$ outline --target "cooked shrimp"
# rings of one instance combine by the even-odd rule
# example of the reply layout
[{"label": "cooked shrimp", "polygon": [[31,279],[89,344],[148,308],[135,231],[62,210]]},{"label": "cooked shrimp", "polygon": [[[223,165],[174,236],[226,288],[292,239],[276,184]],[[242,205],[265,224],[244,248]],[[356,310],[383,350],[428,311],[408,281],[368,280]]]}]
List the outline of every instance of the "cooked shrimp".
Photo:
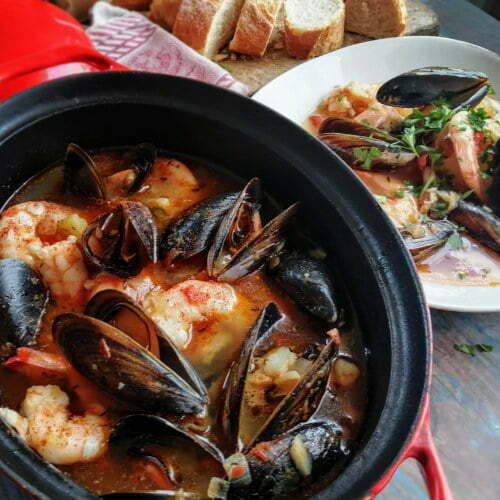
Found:
[{"label": "cooked shrimp", "polygon": [[110,429],[109,421],[105,417],[88,413],[84,415],[71,415],[68,408],[69,402],[69,396],[55,385],[29,387],[19,413],[7,408],[0,408],[0,416],[9,424],[16,429],[21,437],[49,463],[63,465],[92,461],[98,458],[106,451]]},{"label": "cooked shrimp", "polygon": [[441,147],[445,153],[446,157],[441,168],[451,175],[453,186],[460,191],[472,190],[480,199],[484,200],[486,195],[485,191],[488,184],[481,176],[481,166],[478,158],[479,153],[475,138],[475,133],[468,120],[468,115],[465,110],[456,114],[444,128],[440,133],[436,141],[437,146]]},{"label": "cooked shrimp", "polygon": [[0,258],[12,258],[21,259],[40,273],[45,284],[58,304],[62,306],[69,306],[74,304],[83,288],[84,283],[88,276],[80,248],[77,243],[77,237],[74,233],[70,234],[76,226],[71,222],[78,218],[69,207],[49,202],[26,202],[10,207],[0,215]]},{"label": "cooked shrimp", "polygon": [[233,310],[237,302],[237,298],[234,289],[228,284],[192,280],[188,280],[174,286],[166,291],[158,288],[151,291],[145,298],[143,304],[146,311],[152,318],[178,347],[183,348],[190,342],[192,324],[206,320],[216,315],[227,314]]}]

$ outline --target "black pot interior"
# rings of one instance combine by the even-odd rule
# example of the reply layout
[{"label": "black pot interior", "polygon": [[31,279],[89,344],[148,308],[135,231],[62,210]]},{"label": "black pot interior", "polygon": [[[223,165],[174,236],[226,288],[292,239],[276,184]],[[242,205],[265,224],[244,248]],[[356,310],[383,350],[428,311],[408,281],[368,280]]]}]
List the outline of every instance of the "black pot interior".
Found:
[{"label": "black pot interior", "polygon": [[[135,73],[108,73],[70,77],[41,86],[19,95],[0,106],[0,162],[1,168],[0,203],[4,202],[15,188],[49,164],[62,157],[69,141],[90,149],[149,142],[170,151],[200,158],[225,168],[245,178],[259,176],[269,193],[283,204],[301,200],[300,221],[334,258],[332,265],[346,287],[360,322],[368,352],[369,386],[368,412],[359,448],[343,473],[332,483],[328,477],[312,491],[320,498],[355,498],[363,495],[384,473],[400,453],[414,426],[426,386],[429,360],[429,334],[426,310],[413,266],[396,233],[374,200],[346,166],[311,136],[275,113],[243,97],[200,83],[176,78]],[[3,429],[0,433],[0,464],[12,478],[33,494],[46,498],[91,497],[88,493],[61,476],[56,469],[43,463]]]}]

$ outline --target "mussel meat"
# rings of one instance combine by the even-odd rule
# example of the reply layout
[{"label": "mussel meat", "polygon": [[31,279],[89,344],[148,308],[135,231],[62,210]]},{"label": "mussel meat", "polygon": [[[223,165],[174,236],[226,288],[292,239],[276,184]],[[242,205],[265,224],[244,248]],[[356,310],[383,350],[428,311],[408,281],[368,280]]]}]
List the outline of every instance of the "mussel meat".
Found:
[{"label": "mussel meat", "polygon": [[39,276],[30,266],[21,260],[13,259],[0,259],[0,337],[3,347],[0,353],[1,358],[7,357],[11,354],[14,347],[32,345],[35,341],[48,300],[48,293]]},{"label": "mussel meat", "polygon": [[422,260],[428,256],[436,249],[445,244],[456,230],[456,226],[448,221],[431,221],[421,226],[424,230],[425,234],[416,238],[403,230],[403,240],[407,248],[411,253],[413,257],[417,262]]},{"label": "mussel meat", "polygon": [[157,230],[151,213],[148,207],[139,202],[121,201],[114,210],[100,216],[89,224],[83,236],[83,249],[86,257],[96,268],[114,275],[125,278],[137,275],[145,264],[150,261],[157,262]]},{"label": "mussel meat", "polygon": [[424,67],[407,72],[393,78],[382,85],[377,92],[377,100],[383,104],[391,106],[412,108],[425,106],[437,101],[445,99],[454,107],[467,108],[476,106],[485,96],[489,89],[488,77],[483,73],[443,67]]},{"label": "mussel meat", "polygon": [[226,214],[221,221],[218,228],[207,256],[207,270],[209,275],[216,278],[225,268],[231,260],[233,255],[239,251],[247,242],[258,234],[262,228],[260,213],[260,180],[253,177],[241,192],[238,197],[233,206]]},{"label": "mussel meat", "polygon": [[339,320],[339,312],[336,297],[335,290],[326,265],[320,260],[303,254],[293,253],[284,253],[272,261],[271,270],[277,282],[285,291],[301,308],[330,325],[334,325]]},{"label": "mussel meat", "polygon": [[107,289],[99,292],[89,301],[85,309],[85,314],[110,324],[128,335],[158,358],[172,369],[204,398],[208,398],[207,389],[196,371],[181,352],[177,348],[168,335],[164,333],[130,297],[119,291],[111,289]]},{"label": "mussel meat", "polygon": [[208,249],[220,223],[227,211],[231,209],[238,197],[240,193],[225,193],[225,194],[212,198],[203,202],[192,208],[174,223],[168,227],[162,238],[160,246],[161,257],[166,259],[167,265],[179,260],[190,258]]},{"label": "mussel meat", "polygon": [[55,318],[52,329],[54,339],[62,349],[66,357],[77,370],[104,390],[118,398],[141,407],[181,414],[202,413],[207,402],[206,395],[200,393],[177,373],[174,368],[166,364],[125,333],[105,322],[82,314],[66,313]]},{"label": "mussel meat", "polygon": [[416,159],[416,155],[414,153],[401,149],[382,139],[351,134],[333,132],[321,134],[319,137],[321,141],[336,153],[353,168],[377,171],[382,171],[393,170],[405,165]]},{"label": "mussel meat", "polygon": [[106,191],[104,182],[92,158],[80,147],[74,143],[70,143],[67,148],[64,163],[64,179],[65,189],[69,192],[75,195],[100,200],[106,199]]},{"label": "mussel meat", "polygon": [[[101,174],[92,158],[78,145],[71,143],[67,149],[64,164],[64,184],[67,191],[77,196],[102,200],[112,197],[106,186],[106,178]],[[133,175],[121,176],[124,180],[120,194],[129,195],[139,190],[150,173],[156,159],[157,153],[156,149],[152,144],[144,143],[131,148],[122,158],[122,164],[119,172],[128,172]]]},{"label": "mussel meat", "polygon": [[460,201],[455,209],[449,215],[449,219],[466,228],[469,234],[488,247],[496,252],[500,252],[500,218],[485,208],[465,201]]}]

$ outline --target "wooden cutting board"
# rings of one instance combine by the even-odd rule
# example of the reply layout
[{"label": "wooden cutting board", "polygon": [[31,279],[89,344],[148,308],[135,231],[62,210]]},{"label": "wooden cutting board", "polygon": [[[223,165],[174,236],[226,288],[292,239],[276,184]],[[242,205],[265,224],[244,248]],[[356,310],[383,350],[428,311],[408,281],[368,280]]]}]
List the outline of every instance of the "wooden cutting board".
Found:
[{"label": "wooden cutting board", "polygon": [[[286,53],[281,35],[278,32],[271,43],[271,47],[262,58],[253,58],[246,56],[239,56],[235,54],[220,54],[218,62],[238,79],[247,85],[251,95],[270,81],[286,71],[305,61],[290,58]],[[434,11],[419,0],[406,0],[407,4],[408,16],[407,26],[404,35],[408,36],[425,35],[439,35],[439,20],[437,15]],[[369,40],[369,38],[351,33],[346,33],[344,46],[360,43]]]}]

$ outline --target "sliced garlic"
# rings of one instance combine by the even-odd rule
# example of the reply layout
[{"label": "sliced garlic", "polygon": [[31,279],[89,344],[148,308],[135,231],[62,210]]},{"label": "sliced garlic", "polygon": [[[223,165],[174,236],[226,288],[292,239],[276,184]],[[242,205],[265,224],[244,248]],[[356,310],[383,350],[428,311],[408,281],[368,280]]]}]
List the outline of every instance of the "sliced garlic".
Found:
[{"label": "sliced garlic", "polygon": [[292,460],[299,473],[304,477],[306,477],[310,475],[312,471],[312,458],[310,453],[301,437],[298,435],[293,438],[289,451]]}]

